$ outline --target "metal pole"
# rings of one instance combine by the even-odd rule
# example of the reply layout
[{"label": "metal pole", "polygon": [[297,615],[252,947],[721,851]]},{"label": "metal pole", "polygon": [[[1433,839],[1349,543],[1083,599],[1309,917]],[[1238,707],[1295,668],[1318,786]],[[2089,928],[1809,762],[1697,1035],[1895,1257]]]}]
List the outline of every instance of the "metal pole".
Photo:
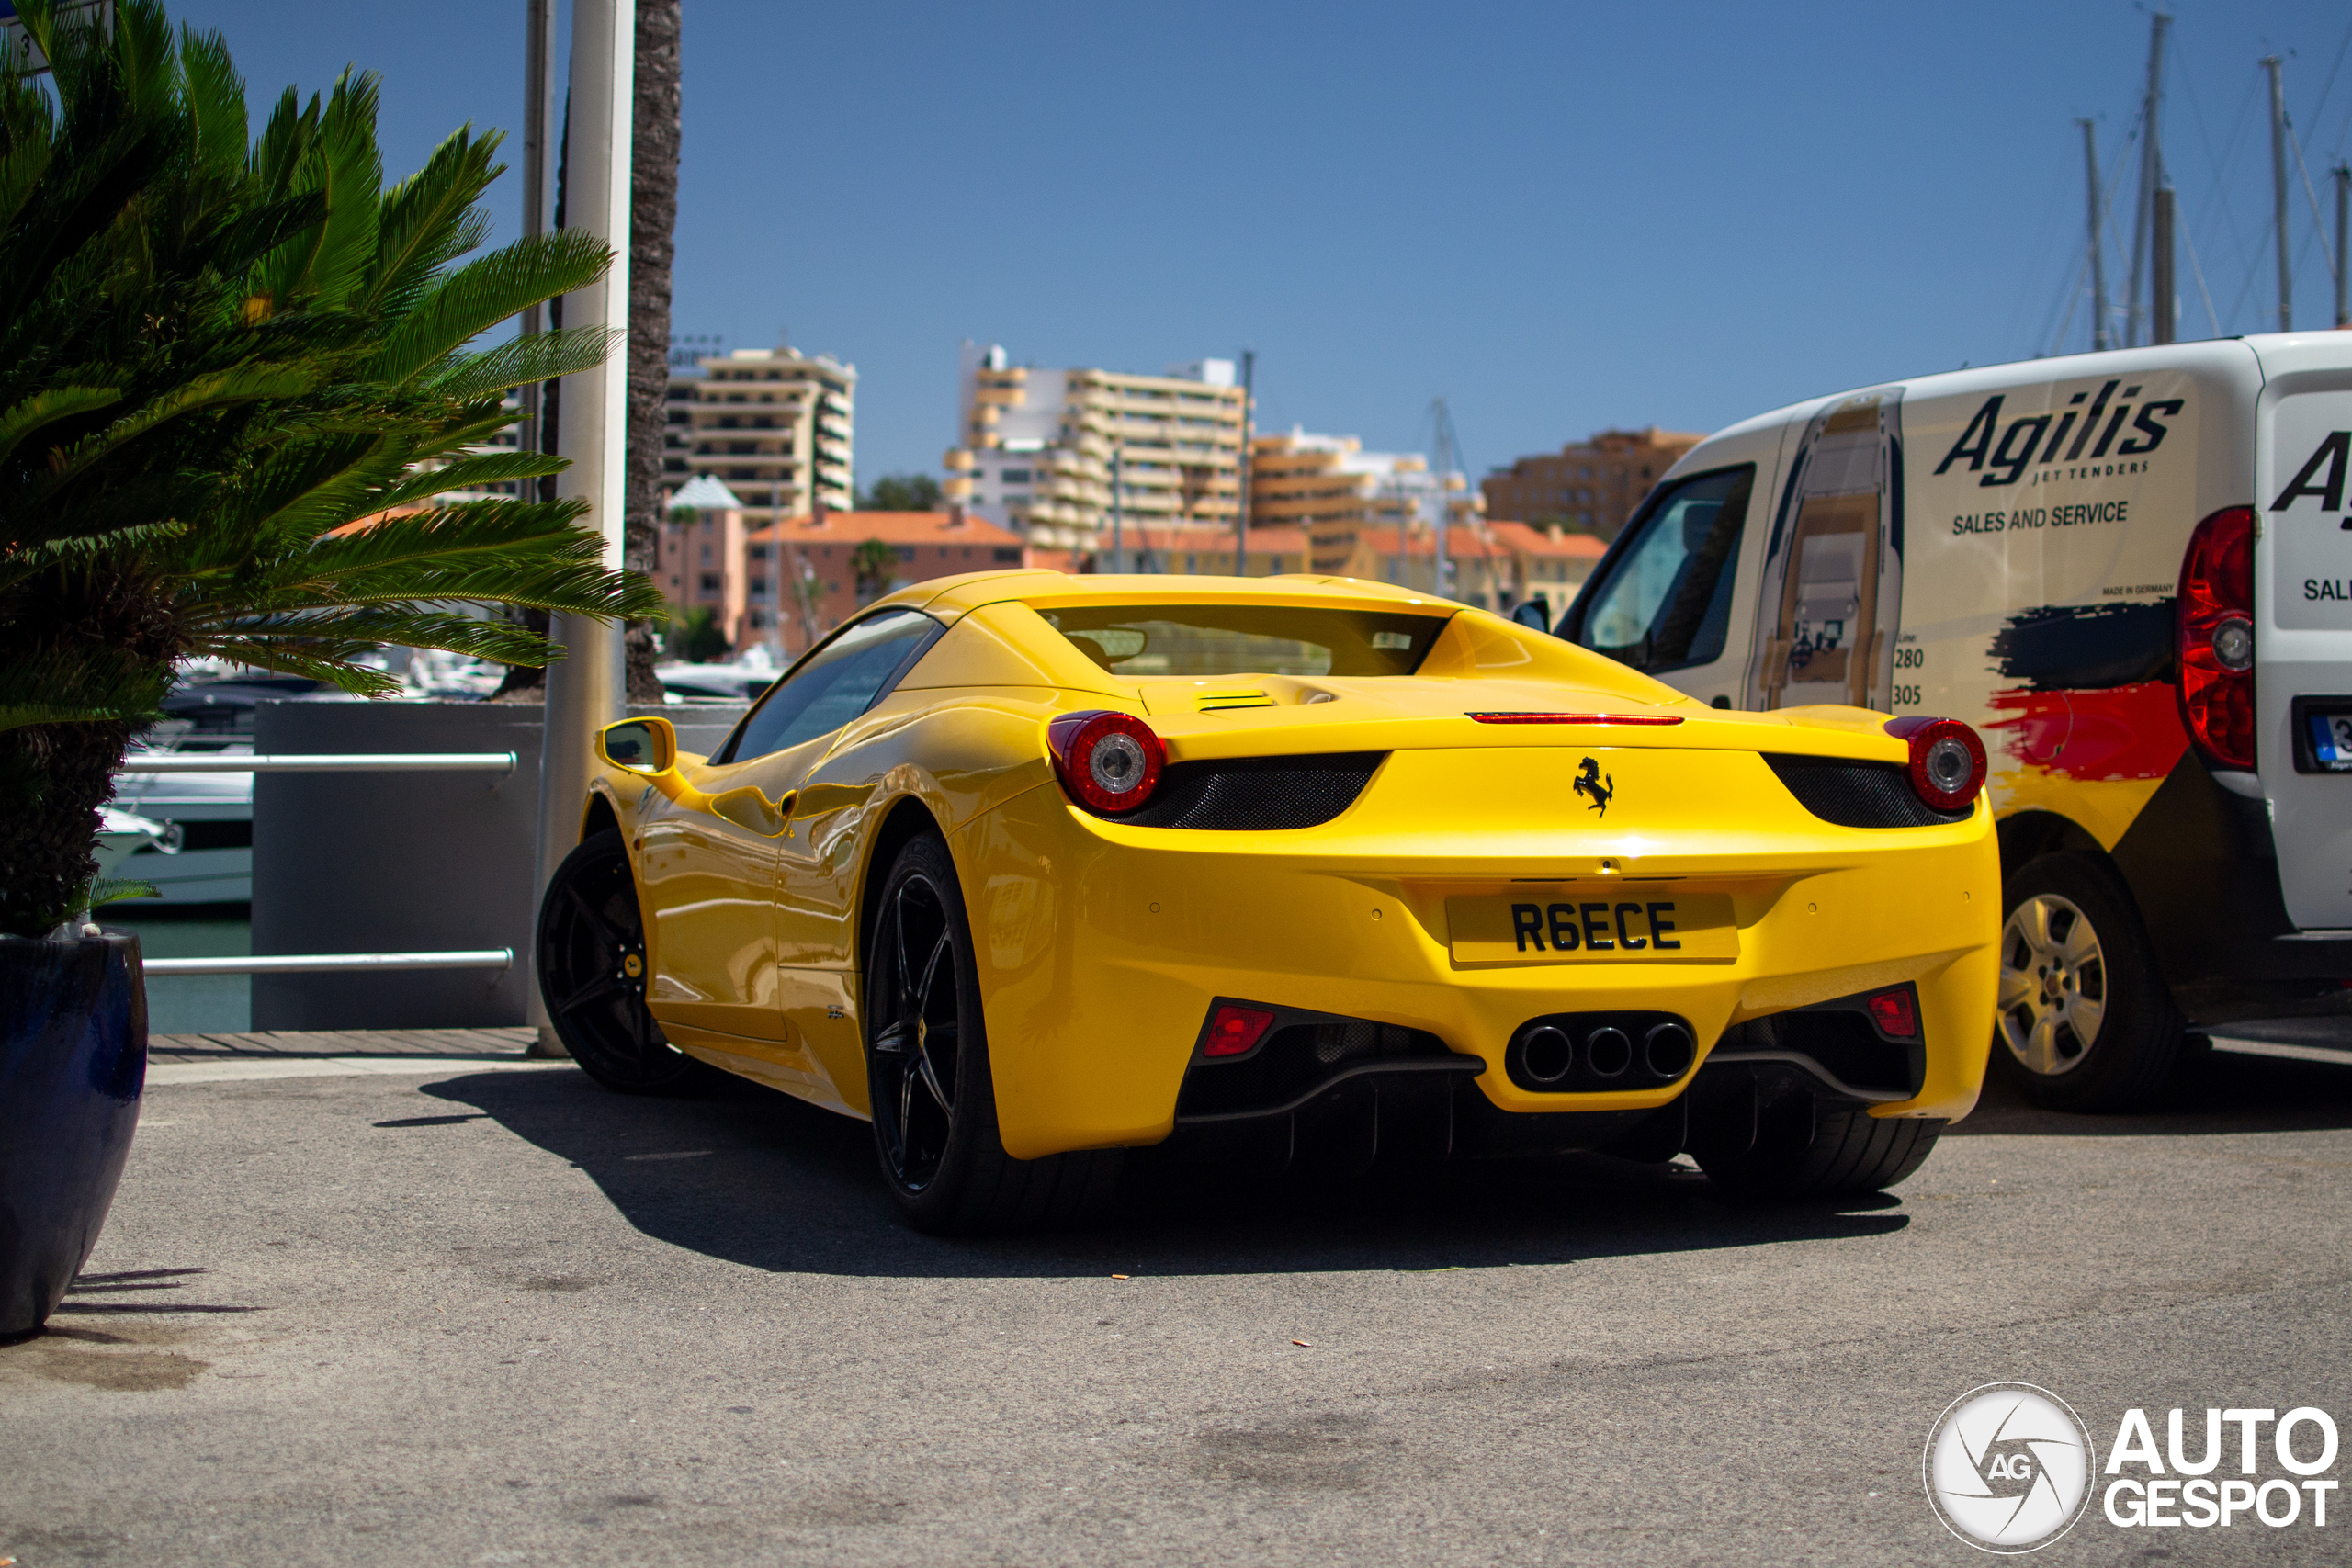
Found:
[{"label": "metal pole", "polygon": [[[524,236],[537,237],[547,231],[549,152],[552,141],[552,99],[548,89],[554,47],[553,0],[526,0],[526,87],[522,191]],[[518,389],[522,417],[518,431],[518,448],[528,453],[546,450],[540,418],[544,385],[533,380]],[[545,305],[535,301],[522,312],[517,331],[520,337],[534,337],[544,330]]]},{"label": "metal pole", "polygon": [[2271,109],[2271,133],[2274,173],[2274,208],[2278,298],[2278,331],[2292,331],[2291,286],[2291,260],[2289,245],[2289,210],[2286,144],[2286,121],[2280,57],[2273,55],[2259,62],[2269,75]]},{"label": "metal pole", "polygon": [[[563,315],[567,327],[625,327],[628,320],[635,0],[574,0],[571,52],[567,220],[609,245],[616,258],[605,277],[568,297]],[[621,628],[566,614],[551,616],[550,637],[564,656],[548,668],[534,906],[556,867],[577,841],[595,729],[623,713]],[[626,485],[627,351],[617,345],[599,367],[571,377],[559,410],[559,444],[571,464],[558,479],[559,496],[588,502],[585,522],[602,536],[605,566],[622,565]],[[526,993],[541,1055],[564,1055],[534,983]]]},{"label": "metal pole", "polygon": [[2335,214],[2335,325],[2339,328],[2352,326],[2352,310],[2347,309],[2347,276],[2352,276],[2352,257],[2346,254],[2347,239],[2352,239],[2352,165],[2340,164],[2334,172],[2336,197]]},{"label": "metal pole", "polygon": [[2101,194],[2093,122],[2088,118],[2078,118],[2075,123],[2082,129],[2087,187],[2087,230],[2093,295],[2093,349],[2099,352],[2110,347],[2101,238]]},{"label": "metal pole", "polygon": [[2175,247],[2174,243],[2175,193],[2170,186],[2160,186],[2154,194],[2151,209],[2152,279],[2150,303],[2151,344],[2166,344],[2175,342]]},{"label": "metal pole", "polygon": [[1242,383],[1243,398],[1239,456],[1238,463],[1238,512],[1236,530],[1235,567],[1237,575],[1248,576],[1251,452],[1253,412],[1254,349],[1245,349],[1242,354]]},{"label": "metal pole", "polygon": [[1123,529],[1123,445],[1114,445],[1112,458],[1113,573],[1119,573],[1126,570]]},{"label": "metal pole", "polygon": [[2154,339],[2143,337],[2142,283],[2150,275],[2143,268],[2152,234],[2155,193],[2165,185],[2159,136],[2162,64],[2165,35],[2172,17],[2160,12],[2154,15],[2143,112],[2143,145],[2128,289],[2125,344],[2131,347]]}]

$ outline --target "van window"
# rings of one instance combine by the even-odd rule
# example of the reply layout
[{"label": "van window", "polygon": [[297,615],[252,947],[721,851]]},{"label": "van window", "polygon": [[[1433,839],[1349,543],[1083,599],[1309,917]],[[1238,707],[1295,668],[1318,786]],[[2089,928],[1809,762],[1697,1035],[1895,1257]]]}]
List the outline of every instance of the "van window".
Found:
[{"label": "van window", "polygon": [[939,624],[919,612],[892,608],[846,626],[799,661],[748,716],[717,761],[739,761],[781,750],[836,729],[861,716],[894,686],[898,678],[942,629]]},{"label": "van window", "polygon": [[1708,663],[1721,657],[1724,649],[1739,544],[1752,487],[1754,466],[1745,465],[1680,480],[1657,491],[1627,528],[1632,536],[1591,595],[1575,638],[1580,645],[1644,671],[1654,672]]}]

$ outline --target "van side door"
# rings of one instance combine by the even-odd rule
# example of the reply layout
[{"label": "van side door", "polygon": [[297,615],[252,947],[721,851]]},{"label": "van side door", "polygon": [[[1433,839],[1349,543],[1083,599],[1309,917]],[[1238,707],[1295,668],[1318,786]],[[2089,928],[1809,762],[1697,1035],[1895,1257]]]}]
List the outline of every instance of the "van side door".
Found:
[{"label": "van side door", "polygon": [[1902,595],[1903,517],[1900,476],[1900,386],[1857,393],[1826,407],[1810,421],[1790,461],[1785,489],[1773,511],[1761,569],[1754,679],[1747,705],[1759,710],[1817,703],[1883,708],[1888,707]]}]

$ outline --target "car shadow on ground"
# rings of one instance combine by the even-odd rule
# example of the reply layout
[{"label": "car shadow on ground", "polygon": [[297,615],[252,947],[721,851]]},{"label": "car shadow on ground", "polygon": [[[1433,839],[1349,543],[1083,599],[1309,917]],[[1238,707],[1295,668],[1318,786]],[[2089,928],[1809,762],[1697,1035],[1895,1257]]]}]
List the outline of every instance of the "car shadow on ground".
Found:
[{"label": "car shadow on ground", "polygon": [[1610,1256],[1684,1252],[1804,1239],[1867,1241],[1900,1231],[1909,1223],[1896,1198],[1881,1194],[1839,1205],[1753,1206],[1726,1201],[1695,1170],[1587,1156],[1540,1164],[1464,1164],[1393,1180],[1204,1185],[1200,1175],[1132,1164],[1114,1211],[1094,1224],[1062,1234],[981,1238],[933,1238],[908,1227],[883,1190],[867,1126],[748,1083],[683,1099],[632,1098],[604,1091],[575,1071],[469,1075],[422,1086],[425,1094],[483,1112],[516,1135],[576,1165],[635,1227],[656,1239],[729,1261],[771,1270],[893,1277],[1044,1277],[1438,1269],[1566,1262]]},{"label": "car shadow on ground", "polygon": [[2352,1129],[2352,1051],[2346,1051],[2343,1063],[2282,1059],[2217,1049],[2191,1054],[2160,1102],[2144,1111],[2128,1114],[2081,1114],[2044,1110],[2033,1104],[1999,1071],[1989,1076],[1976,1111],[1949,1130],[1947,1137],[2001,1135],[2095,1137],[2195,1136]]}]

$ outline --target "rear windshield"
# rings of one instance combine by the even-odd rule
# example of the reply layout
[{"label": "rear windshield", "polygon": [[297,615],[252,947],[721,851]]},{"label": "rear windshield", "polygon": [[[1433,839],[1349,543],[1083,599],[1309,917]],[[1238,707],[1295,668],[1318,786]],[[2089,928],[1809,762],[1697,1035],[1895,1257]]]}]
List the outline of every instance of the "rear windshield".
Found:
[{"label": "rear windshield", "polygon": [[1416,671],[1446,623],[1445,615],[1270,604],[1127,604],[1041,609],[1039,613],[1082,653],[1107,671],[1127,677],[1214,677],[1242,674],[1307,676],[1404,676]]}]

